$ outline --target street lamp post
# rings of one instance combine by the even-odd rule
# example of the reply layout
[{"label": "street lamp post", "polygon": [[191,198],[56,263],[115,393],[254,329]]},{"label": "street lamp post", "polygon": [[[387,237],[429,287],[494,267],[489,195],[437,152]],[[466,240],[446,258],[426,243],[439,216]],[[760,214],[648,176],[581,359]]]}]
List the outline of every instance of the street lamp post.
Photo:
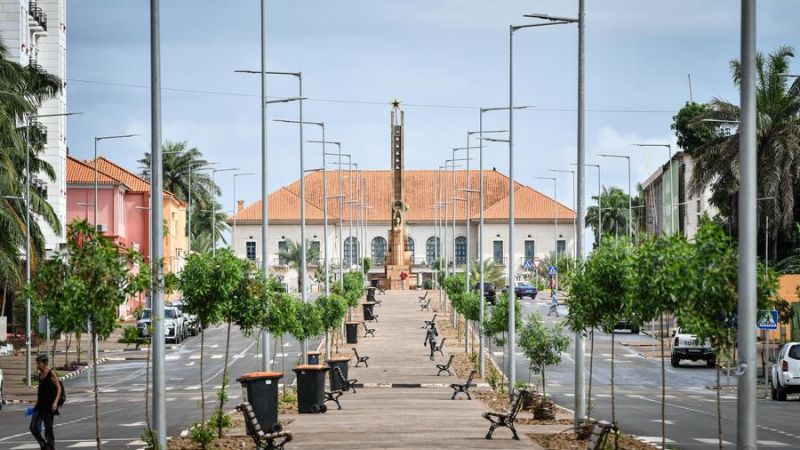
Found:
[{"label": "street lamp post", "polygon": [[[215,254],[217,244],[216,235],[216,220],[217,204],[216,199],[212,199],[212,208],[211,212],[212,218],[212,254]],[[216,185],[215,182],[215,176],[217,172],[237,171],[241,169],[237,168],[226,168],[224,169],[211,169],[212,175],[212,185]]]},{"label": "street lamp post", "polygon": [[[599,164],[584,164],[584,166],[597,168],[598,180],[598,245],[602,238],[602,214],[601,197],[602,193],[601,174],[601,168]],[[572,165],[578,165],[573,163]]]},{"label": "street lamp post", "polygon": [[671,144],[632,144],[637,147],[663,147],[667,149],[668,155],[668,161],[670,173],[669,182],[670,190],[669,188],[670,196],[670,234],[675,232],[675,219],[677,212],[675,209],[675,195],[676,195],[674,183],[674,178],[673,157]]},{"label": "street lamp post", "polygon": [[[607,158],[611,158],[624,159],[627,161],[628,183],[628,201],[629,205],[628,210],[628,233],[631,240],[633,239],[632,214],[632,209],[631,174],[630,155],[606,154],[598,154],[598,156]],[[599,173],[599,167],[598,169],[598,175]]]},{"label": "street lamp post", "polygon": [[[573,197],[573,201],[575,201],[575,171],[573,170],[568,170],[550,169],[547,171],[558,173],[568,173],[572,175]],[[573,232],[577,237],[576,218],[577,217],[573,217]],[[574,251],[576,262],[578,257],[577,254],[577,246]]]},{"label": "street lamp post", "polygon": [[[94,137],[94,158],[93,162],[94,168],[94,194],[93,217],[96,232],[98,229],[98,224],[97,220],[98,216],[98,172],[97,153],[98,141],[127,138],[138,136],[138,134],[126,134],[124,135],[117,135]],[[151,153],[151,162],[154,156]],[[153,178],[152,173],[150,178]]]},{"label": "street lamp post", "polygon": [[237,218],[236,218],[238,211],[237,212],[236,191],[236,181],[238,177],[256,175],[252,171],[247,173],[234,173],[233,176],[233,216],[232,235],[231,239],[232,243],[231,246],[233,250],[234,256],[236,253],[236,232]]},{"label": "street lamp post", "polygon": [[[557,212],[558,208],[557,191],[557,178],[553,177],[533,177],[536,179],[542,180],[553,181],[554,185],[554,214],[553,218],[554,220],[554,245],[555,250],[554,252],[555,256],[556,266],[558,265],[559,254],[558,249],[558,228],[557,219],[558,215]],[[556,290],[558,287],[558,283],[556,282]],[[558,275],[555,276],[557,281],[557,277]]]}]

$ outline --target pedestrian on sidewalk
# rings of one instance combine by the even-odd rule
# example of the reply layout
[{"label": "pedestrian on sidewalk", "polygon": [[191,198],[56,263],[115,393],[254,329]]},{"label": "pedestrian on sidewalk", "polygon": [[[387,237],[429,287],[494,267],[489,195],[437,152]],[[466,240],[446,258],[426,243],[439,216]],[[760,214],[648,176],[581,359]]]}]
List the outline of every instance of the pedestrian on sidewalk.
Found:
[{"label": "pedestrian on sidewalk", "polygon": [[430,346],[430,360],[433,361],[434,359],[434,353],[436,350],[436,346],[437,342],[438,332],[436,328],[435,323],[433,323],[430,328],[427,329],[426,334],[426,338],[424,344]]},{"label": "pedestrian on sidewalk", "polygon": [[[29,429],[42,450],[55,450],[55,439],[53,431],[53,423],[55,415],[59,415],[58,408],[58,403],[61,396],[61,384],[59,379],[54,370],[48,368],[49,360],[47,354],[42,354],[36,357],[36,363],[39,374],[39,381],[37,395],[37,401],[34,407]],[[42,425],[44,425],[44,438],[41,433]]]},{"label": "pedestrian on sidewalk", "polygon": [[557,317],[561,317],[559,316],[558,307],[559,305],[557,297],[556,290],[552,288],[551,293],[551,301],[550,308],[548,312],[548,318],[554,312],[556,316]]}]

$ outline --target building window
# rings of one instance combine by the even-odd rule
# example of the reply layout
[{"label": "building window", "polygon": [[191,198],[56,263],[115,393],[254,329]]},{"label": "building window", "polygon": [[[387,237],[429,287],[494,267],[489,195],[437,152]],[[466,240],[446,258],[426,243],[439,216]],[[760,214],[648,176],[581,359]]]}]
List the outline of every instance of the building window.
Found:
[{"label": "building window", "polygon": [[359,248],[359,244],[357,238],[353,237],[348,237],[344,243],[344,260],[345,266],[352,266],[357,264],[358,260]]},{"label": "building window", "polygon": [[253,241],[247,241],[246,244],[246,258],[251,261],[255,261],[256,259],[256,243]]},{"label": "building window", "polygon": [[371,243],[371,254],[372,260],[375,265],[383,265],[385,261],[385,255],[387,248],[387,242],[385,238],[378,236],[373,239]]},{"label": "building window", "polygon": [[524,257],[526,262],[529,261],[532,263],[535,256],[535,240],[524,240]]},{"label": "building window", "polygon": [[458,236],[455,240],[455,252],[456,264],[466,264],[467,254],[467,239],[463,236]]},{"label": "building window", "polygon": [[406,245],[406,251],[412,252],[411,253],[411,258],[413,262],[415,247],[414,239],[409,236],[407,236]]},{"label": "building window", "polygon": [[279,258],[279,265],[284,266],[288,265],[288,259],[284,255],[288,250],[288,242],[284,240],[280,241],[279,241],[278,245]]},{"label": "building window", "polygon": [[559,256],[561,256],[565,253],[566,249],[566,241],[564,240],[557,240],[557,252]]},{"label": "building window", "polygon": [[311,241],[309,251],[307,255],[316,255],[309,261],[307,261],[308,264],[313,265],[319,265],[321,257],[321,252],[320,241]]},{"label": "building window", "polygon": [[429,237],[426,242],[426,263],[431,264],[438,259],[441,253],[440,248],[440,242],[439,238],[435,237]]},{"label": "building window", "polygon": [[493,258],[495,262],[499,264],[503,264],[504,257],[503,252],[503,241],[499,240],[495,240],[493,243]]}]

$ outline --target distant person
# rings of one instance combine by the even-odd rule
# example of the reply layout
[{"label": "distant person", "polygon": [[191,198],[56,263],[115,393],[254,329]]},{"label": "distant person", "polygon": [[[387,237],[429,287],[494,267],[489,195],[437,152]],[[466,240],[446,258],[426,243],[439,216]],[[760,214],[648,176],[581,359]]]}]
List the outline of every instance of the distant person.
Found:
[{"label": "distant person", "polygon": [[430,346],[430,360],[434,361],[434,353],[436,350],[436,346],[437,342],[438,332],[434,322],[431,327],[427,329],[426,334],[426,338],[424,344]]},{"label": "distant person", "polygon": [[[39,381],[37,393],[37,400],[32,412],[32,416],[29,429],[42,450],[55,450],[55,439],[53,431],[53,424],[55,415],[59,415],[58,408],[58,403],[61,396],[61,384],[58,377],[54,371],[48,367],[49,359],[45,353],[36,357],[36,365],[39,372]],[[41,433],[42,425],[44,425],[44,438]]]},{"label": "distant person", "polygon": [[549,310],[547,316],[551,316],[552,313],[555,313],[556,317],[561,317],[559,316],[558,307],[559,305],[557,297],[556,290],[552,288],[551,293],[551,301]]}]

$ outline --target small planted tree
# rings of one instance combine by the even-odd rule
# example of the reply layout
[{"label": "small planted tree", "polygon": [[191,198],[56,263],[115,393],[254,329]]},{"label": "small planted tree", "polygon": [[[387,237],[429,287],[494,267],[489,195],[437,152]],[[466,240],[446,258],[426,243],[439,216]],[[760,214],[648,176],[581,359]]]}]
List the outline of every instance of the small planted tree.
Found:
[{"label": "small planted tree", "polygon": [[332,331],[340,327],[347,312],[347,303],[340,295],[332,294],[329,296],[321,296],[315,301],[321,312],[321,319],[325,332],[325,339],[326,345],[325,354],[328,359],[331,357],[331,339]]},{"label": "small planted tree", "polygon": [[540,313],[536,312],[528,316],[528,321],[521,329],[518,339],[518,343],[529,362],[529,372],[535,374],[541,374],[542,384],[542,401],[547,403],[546,392],[546,368],[561,363],[561,353],[567,350],[571,340],[564,334],[563,324],[559,323],[551,328],[546,327]]},{"label": "small planted tree", "polygon": [[[299,320],[298,309],[300,302],[286,292],[275,292],[273,299],[266,316],[265,327],[273,336],[279,337],[281,348],[283,348],[284,336],[299,325],[295,324]],[[285,352],[282,352],[282,372],[286,373],[285,360]],[[286,386],[284,382],[283,392],[286,397]],[[278,342],[277,338],[274,345],[277,346]],[[277,353],[274,346],[273,354]],[[272,368],[274,369],[274,359]]]},{"label": "small planted tree", "polygon": [[[493,307],[484,327],[484,334],[492,340],[496,346],[501,346],[503,350],[502,363],[502,367],[505,367],[506,347],[507,342],[506,335],[508,332],[508,313],[509,299],[507,294],[501,294],[495,306]],[[515,329],[521,328],[522,319],[521,315],[522,307],[521,303],[515,299]]]},{"label": "small planted tree", "polygon": [[[298,299],[294,299],[296,306],[297,320],[293,321],[293,326],[289,328],[289,333],[299,342],[303,342],[313,337],[319,336],[324,333],[325,328],[322,317],[322,310],[316,302],[307,302],[305,303]],[[301,360],[305,359],[307,355],[301,355]]]}]

